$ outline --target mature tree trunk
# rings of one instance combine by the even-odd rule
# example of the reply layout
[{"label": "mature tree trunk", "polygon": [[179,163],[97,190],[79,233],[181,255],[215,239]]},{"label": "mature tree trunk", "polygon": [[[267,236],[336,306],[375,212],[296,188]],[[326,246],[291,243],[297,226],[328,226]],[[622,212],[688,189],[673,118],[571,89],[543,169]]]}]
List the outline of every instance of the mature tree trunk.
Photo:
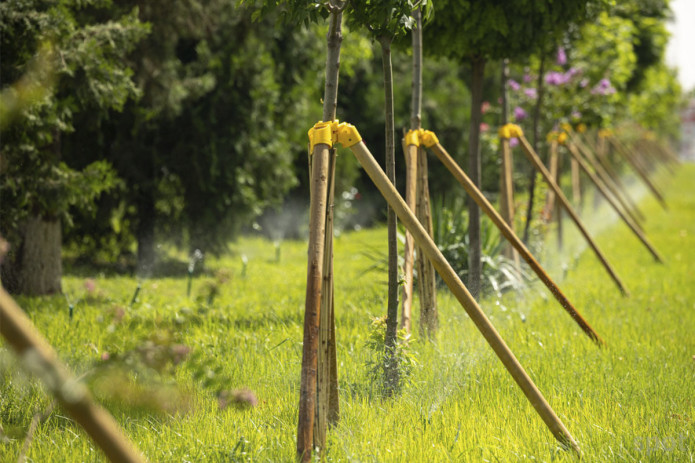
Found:
[{"label": "mature tree trunk", "polygon": [[[540,112],[542,107],[542,102],[544,89],[543,84],[543,79],[545,59],[545,55],[542,55],[539,66],[539,73],[537,83],[537,98],[533,118],[533,134],[532,145],[534,152],[538,153],[538,148]],[[525,225],[522,240],[526,245],[528,242],[531,222],[533,217],[533,210],[536,179],[537,173],[532,166],[529,180],[528,199]]]},{"label": "mature tree trunk", "polygon": [[11,293],[35,296],[61,292],[62,265],[61,256],[61,222],[58,218],[46,219],[37,215],[32,215],[23,223],[21,233],[22,237],[15,250],[11,250],[10,254],[2,264],[2,282],[5,288]]},{"label": "mature tree trunk", "polygon": [[[386,351],[384,368],[385,376],[385,395],[392,395],[399,387],[399,369],[395,355],[397,339],[398,317],[398,260],[397,237],[397,218],[394,210],[389,206],[387,212],[388,268],[388,291],[385,347]],[[385,173],[395,187],[395,129],[393,103],[393,82],[391,56],[391,48],[392,38],[384,35],[380,40],[382,55],[385,99]]]},{"label": "mature tree trunk", "polygon": [[[481,189],[481,159],[479,138],[482,119],[482,99],[485,62],[483,58],[475,58],[472,62],[472,70],[471,93],[472,98],[471,107],[471,120],[468,151],[469,155],[469,175],[477,188]],[[469,283],[468,287],[471,294],[476,300],[480,299],[482,268],[482,248],[481,235],[480,212],[478,206],[472,198],[468,196],[469,228]]]}]

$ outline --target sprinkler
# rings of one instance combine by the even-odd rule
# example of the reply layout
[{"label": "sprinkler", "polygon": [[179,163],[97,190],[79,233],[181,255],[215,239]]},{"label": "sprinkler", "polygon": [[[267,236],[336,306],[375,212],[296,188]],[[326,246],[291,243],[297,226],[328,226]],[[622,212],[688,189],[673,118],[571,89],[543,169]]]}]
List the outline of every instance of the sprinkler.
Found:
[{"label": "sprinkler", "polygon": [[241,275],[242,277],[246,277],[247,270],[248,264],[248,259],[246,255],[244,254],[241,255],[242,266]]},{"label": "sprinkler", "polygon": [[280,242],[281,241],[277,240],[273,242],[275,249],[275,261],[276,263],[280,263],[281,257],[281,251]]},{"label": "sprinkler", "polygon": [[138,296],[141,289],[141,282],[138,282],[137,286],[130,302],[130,307],[134,306],[133,305],[136,301]]},{"label": "sprinkler", "polygon": [[204,254],[197,248],[192,254],[189,261],[188,270],[187,293],[187,297],[190,298],[191,291],[192,287],[192,280],[195,269],[196,263],[204,258]]},{"label": "sprinkler", "polygon": [[73,317],[74,309],[74,305],[70,300],[66,292],[65,294],[64,292],[64,296],[68,305],[69,313],[69,321],[71,322]]}]

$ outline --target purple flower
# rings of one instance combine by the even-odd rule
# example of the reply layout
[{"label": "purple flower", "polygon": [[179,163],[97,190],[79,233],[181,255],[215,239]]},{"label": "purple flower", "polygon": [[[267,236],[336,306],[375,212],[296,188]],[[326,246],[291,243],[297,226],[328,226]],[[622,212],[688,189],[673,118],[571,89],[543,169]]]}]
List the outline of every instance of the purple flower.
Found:
[{"label": "purple flower", "polygon": [[511,148],[518,146],[519,142],[518,138],[512,138],[509,140],[509,144]]},{"label": "purple flower", "polygon": [[522,108],[518,106],[514,108],[514,116],[516,120],[516,121],[520,121],[527,117],[527,115],[526,111]]},{"label": "purple flower", "polygon": [[545,80],[546,84],[555,86],[564,84],[565,83],[565,79],[564,74],[559,72],[553,71],[549,72],[545,75]]},{"label": "purple flower", "polygon": [[567,57],[564,48],[560,47],[557,51],[557,55],[556,60],[557,64],[561,66],[565,65],[567,62]]},{"label": "purple flower", "polygon": [[507,84],[512,90],[517,91],[521,88],[520,84],[514,80],[513,79],[509,79],[507,82]]},{"label": "purple flower", "polygon": [[526,96],[531,99],[536,99],[537,97],[537,90],[534,88],[527,88],[523,91]]},{"label": "purple flower", "polygon": [[609,79],[604,78],[599,81],[599,83],[591,90],[591,94],[608,95],[613,94],[617,91],[612,85]]},{"label": "purple flower", "polygon": [[572,78],[580,73],[579,69],[575,68],[576,67],[571,67],[564,75],[566,80],[568,81],[572,79]]},{"label": "purple flower", "polygon": [[523,81],[526,83],[528,83],[532,81],[533,80],[533,76],[530,74],[529,73],[525,73],[523,77]]},{"label": "purple flower", "polygon": [[573,111],[571,114],[571,118],[574,119],[578,120],[581,119],[582,115],[582,113],[578,111]]},{"label": "purple flower", "polygon": [[579,84],[580,87],[583,88],[587,87],[589,83],[589,80],[586,78],[585,78],[581,80]]}]

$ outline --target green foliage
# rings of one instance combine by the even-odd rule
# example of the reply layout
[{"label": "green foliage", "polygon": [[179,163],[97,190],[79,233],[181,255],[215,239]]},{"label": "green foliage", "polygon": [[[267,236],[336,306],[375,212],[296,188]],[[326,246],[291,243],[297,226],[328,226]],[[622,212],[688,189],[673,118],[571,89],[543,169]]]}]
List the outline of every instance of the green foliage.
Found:
[{"label": "green foliage", "polygon": [[395,347],[393,353],[389,353],[385,345],[386,329],[386,317],[372,318],[369,335],[365,345],[369,355],[365,364],[370,385],[370,390],[374,391],[377,396],[382,396],[386,390],[392,388],[388,381],[388,375],[387,371],[391,366],[391,362],[395,362],[400,381],[397,385],[397,391],[391,392],[399,392],[411,382],[414,368],[418,365],[417,356],[411,345],[413,341],[410,334],[404,329],[398,330]]}]

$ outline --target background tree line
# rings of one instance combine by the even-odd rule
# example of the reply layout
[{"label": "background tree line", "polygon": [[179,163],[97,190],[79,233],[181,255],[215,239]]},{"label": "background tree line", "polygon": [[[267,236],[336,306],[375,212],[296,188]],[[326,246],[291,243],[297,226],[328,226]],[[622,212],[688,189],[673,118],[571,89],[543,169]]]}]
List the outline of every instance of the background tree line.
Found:
[{"label": "background tree line", "polygon": [[[306,27],[282,21],[283,9],[261,9],[254,2],[202,1],[73,1],[9,0],[0,4],[2,107],[0,166],[0,233],[10,242],[11,252],[2,264],[2,282],[11,291],[37,294],[60,290],[61,243],[87,259],[122,263],[125,268],[151,273],[158,242],[173,242],[186,248],[222,252],[227,242],[257,220],[271,229],[270,211],[291,203],[306,204],[308,195],[306,133],[320,113],[323,82],[325,24],[319,18]],[[577,2],[594,19],[576,23],[534,55],[516,57],[511,64],[511,79],[524,85],[508,91],[520,124],[532,123],[520,115],[533,111],[535,81],[544,81],[548,93],[539,117],[543,133],[571,114],[597,127],[633,120],[664,135],[675,136],[680,92],[674,73],[663,64],[669,3],[664,0],[634,0],[617,4]],[[471,56],[445,52],[428,37],[449,22],[447,9],[476,8],[476,2],[433,2],[432,25],[425,25],[423,126],[435,130],[444,144],[458,152],[465,167],[471,116]],[[344,30],[337,118],[354,123],[374,153],[383,160],[384,113],[380,45],[366,31],[355,27]],[[486,62],[480,99],[482,187],[493,196],[499,189],[496,127],[500,124],[502,87],[499,44],[489,43],[496,56]],[[397,134],[409,126],[411,60],[406,40],[396,41],[393,53],[395,127]],[[338,192],[357,187],[362,199],[354,202],[366,211],[377,194],[350,155],[339,158]],[[451,177],[433,163],[430,184],[434,198],[443,196],[453,185]],[[396,168],[397,186],[403,185],[404,170],[397,154]],[[566,75],[574,68],[577,76],[560,83],[547,76]],[[530,180],[519,174],[516,188],[525,188]],[[605,78],[611,87],[591,93]],[[380,206],[372,220],[386,218]]]}]

